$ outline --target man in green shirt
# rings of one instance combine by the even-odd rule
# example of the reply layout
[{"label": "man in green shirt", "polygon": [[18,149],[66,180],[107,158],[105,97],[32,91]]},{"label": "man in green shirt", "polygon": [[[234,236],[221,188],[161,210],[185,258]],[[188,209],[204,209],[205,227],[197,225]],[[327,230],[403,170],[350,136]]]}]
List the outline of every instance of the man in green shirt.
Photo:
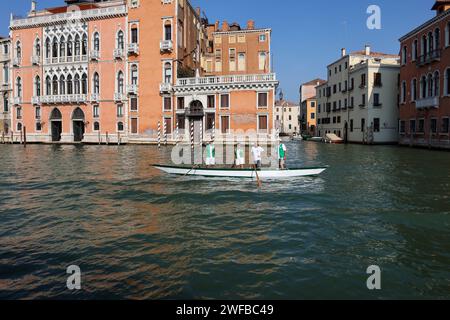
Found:
[{"label": "man in green shirt", "polygon": [[206,147],[206,166],[214,166],[215,164],[215,146],[210,143],[208,143]]},{"label": "man in green shirt", "polygon": [[285,170],[286,168],[285,162],[287,157],[287,149],[285,145],[282,141],[280,141],[278,151],[279,167],[281,170]]},{"label": "man in green shirt", "polygon": [[237,144],[235,148],[235,166],[242,169],[244,168],[245,160],[244,151],[241,144]]}]

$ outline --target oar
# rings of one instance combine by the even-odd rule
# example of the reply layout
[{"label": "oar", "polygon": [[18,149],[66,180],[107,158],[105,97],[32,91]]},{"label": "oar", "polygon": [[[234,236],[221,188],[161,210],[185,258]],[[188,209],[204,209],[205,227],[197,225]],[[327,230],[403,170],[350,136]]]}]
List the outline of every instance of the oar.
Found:
[{"label": "oar", "polygon": [[199,167],[197,166],[195,166],[191,168],[184,176],[190,175],[188,174],[193,171],[195,169]]},{"label": "oar", "polygon": [[256,175],[257,180],[257,184],[258,188],[261,188],[262,184],[261,180],[260,179],[258,174],[256,165],[253,165],[254,170]]}]

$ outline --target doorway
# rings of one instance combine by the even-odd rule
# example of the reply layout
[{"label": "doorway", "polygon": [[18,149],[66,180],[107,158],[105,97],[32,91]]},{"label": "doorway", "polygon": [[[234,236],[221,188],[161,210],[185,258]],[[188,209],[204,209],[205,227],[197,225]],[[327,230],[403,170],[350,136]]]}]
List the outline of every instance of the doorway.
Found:
[{"label": "doorway", "polygon": [[61,141],[62,129],[62,115],[59,109],[55,108],[51,113],[50,117],[51,127],[51,132],[52,142],[57,142]]},{"label": "doorway", "polygon": [[84,113],[80,108],[76,108],[73,113],[72,118],[74,142],[82,142],[84,138],[85,130],[85,117]]}]

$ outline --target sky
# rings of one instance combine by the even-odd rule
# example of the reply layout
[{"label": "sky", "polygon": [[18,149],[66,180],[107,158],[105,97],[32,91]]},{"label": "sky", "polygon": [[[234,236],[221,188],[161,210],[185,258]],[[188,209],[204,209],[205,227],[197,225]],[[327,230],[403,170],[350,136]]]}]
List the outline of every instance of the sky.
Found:
[{"label": "sky", "polygon": [[[318,1],[292,0],[228,0],[224,1],[212,0],[190,0],[193,6],[202,8],[211,23],[217,20],[226,20],[230,23],[235,21],[244,26],[249,18],[255,20],[257,27],[272,29],[272,45],[273,65],[286,99],[295,101],[299,101],[299,88],[300,84],[319,77],[326,80],[326,66],[339,58],[341,48],[346,48],[348,52],[362,49],[369,43],[374,51],[398,54],[400,50],[398,40],[402,35],[436,15],[430,10],[435,0],[322,0]],[[13,1],[2,1],[0,13],[0,35],[7,35],[10,13],[17,15],[25,15],[30,8],[31,0],[17,0]],[[368,18],[367,9],[371,5],[378,5],[381,10],[381,30],[368,30],[366,23]],[[63,0],[37,0],[39,9],[65,4]],[[145,1],[160,1],[158,0],[141,0]]]}]

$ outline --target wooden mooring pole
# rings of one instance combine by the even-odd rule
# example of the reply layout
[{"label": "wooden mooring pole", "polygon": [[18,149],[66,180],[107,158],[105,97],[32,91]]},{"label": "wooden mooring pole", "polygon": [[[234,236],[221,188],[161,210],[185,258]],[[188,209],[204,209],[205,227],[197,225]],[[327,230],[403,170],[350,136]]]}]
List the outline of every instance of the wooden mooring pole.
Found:
[{"label": "wooden mooring pole", "polygon": [[25,148],[27,143],[26,132],[26,126],[24,126],[23,129],[23,142]]}]

